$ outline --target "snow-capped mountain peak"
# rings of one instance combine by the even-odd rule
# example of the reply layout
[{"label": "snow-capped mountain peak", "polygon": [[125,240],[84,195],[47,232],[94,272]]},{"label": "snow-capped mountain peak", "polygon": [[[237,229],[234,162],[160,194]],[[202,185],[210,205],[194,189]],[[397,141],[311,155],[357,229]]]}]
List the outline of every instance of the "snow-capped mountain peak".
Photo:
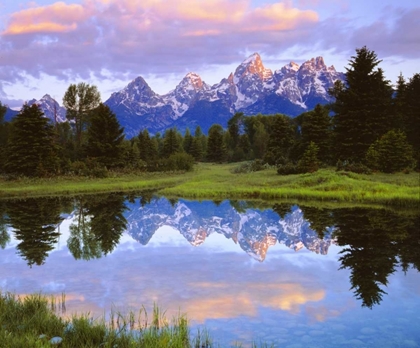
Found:
[{"label": "snow-capped mountain peak", "polygon": [[[109,99],[105,102],[117,116],[120,123],[125,129],[128,138],[137,135],[140,130],[147,128],[151,134],[158,132],[164,132],[167,128],[175,126],[182,132],[188,127],[192,129],[199,125],[203,132],[207,132],[212,124],[219,123],[224,127],[235,112],[242,112],[246,115],[283,113],[292,116],[296,116],[305,111],[312,109],[319,103],[324,104],[332,101],[327,92],[338,78],[344,82],[344,74],[336,71],[333,66],[327,67],[322,57],[313,58],[300,65],[293,61],[274,72],[264,66],[261,57],[258,53],[254,53],[244,60],[227,78],[223,78],[220,82],[211,86],[205,83],[197,73],[188,72],[174,89],[165,95],[156,94],[141,76],[134,79],[124,88],[118,92],[113,93]],[[45,95],[40,101],[32,101],[46,106],[42,108],[47,116],[54,120],[54,101],[49,95]],[[60,121],[65,121],[65,109],[60,114]]]},{"label": "snow-capped mountain peak", "polygon": [[45,117],[49,118],[53,123],[58,122],[60,123],[66,121],[66,110],[64,107],[60,106],[58,102],[48,94],[45,94],[42,98],[38,100],[34,99],[30,100],[27,105],[37,104],[41,109],[44,113]]}]

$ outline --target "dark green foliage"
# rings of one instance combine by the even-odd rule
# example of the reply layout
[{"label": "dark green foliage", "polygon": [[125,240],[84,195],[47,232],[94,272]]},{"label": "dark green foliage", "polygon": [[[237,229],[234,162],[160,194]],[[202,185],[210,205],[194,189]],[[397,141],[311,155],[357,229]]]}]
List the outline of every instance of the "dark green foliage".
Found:
[{"label": "dark green foliage", "polygon": [[170,170],[191,171],[193,168],[195,160],[193,156],[186,153],[184,153],[178,152],[173,154],[167,159],[166,164],[166,170]]},{"label": "dark green foliage", "polygon": [[207,143],[207,160],[211,162],[215,162],[219,163],[225,161],[227,154],[227,150],[224,141],[223,133],[224,133],[222,126],[218,124],[215,124],[209,129],[209,133]]},{"label": "dark green foliage", "polygon": [[183,148],[186,153],[191,154],[191,150],[193,138],[189,129],[188,127],[185,132],[185,134],[183,140]]},{"label": "dark green foliage", "polygon": [[255,158],[260,159],[262,159],[265,155],[267,149],[268,141],[268,134],[263,123],[261,122],[255,122],[254,125],[254,129],[253,142],[252,147]]},{"label": "dark green foliage", "polygon": [[122,165],[123,153],[122,143],[124,139],[124,129],[119,124],[115,114],[111,111],[109,107],[104,104],[100,104],[92,113],[87,133],[86,156],[96,159],[97,162],[108,168],[114,168]]},{"label": "dark green foliage", "polygon": [[286,175],[299,174],[300,172],[296,164],[294,164],[290,162],[287,163],[278,165],[277,168],[277,173],[280,175]]},{"label": "dark green foliage", "polygon": [[407,141],[413,148],[415,158],[417,162],[417,168],[420,168],[420,96],[420,73],[416,73],[406,84],[401,76],[397,86],[396,107],[398,111],[398,114],[402,121],[402,128],[407,136]]},{"label": "dark green foliage", "polygon": [[299,172],[304,173],[311,173],[316,172],[319,168],[319,164],[318,157],[317,157],[319,149],[317,145],[313,142],[311,141],[309,145],[305,151],[301,159],[299,160],[298,164],[298,168]]},{"label": "dark green foliage", "polygon": [[235,113],[232,117],[228,122],[228,132],[230,136],[231,141],[228,145],[229,149],[233,150],[238,146],[240,134],[240,129],[244,115],[243,113]]},{"label": "dark green foliage", "polygon": [[356,173],[361,174],[372,174],[372,170],[367,166],[366,165],[359,162],[350,162],[338,160],[336,166],[336,170],[339,171],[344,171]]},{"label": "dark green foliage", "polygon": [[4,120],[4,117],[7,111],[7,108],[5,104],[4,106],[0,100],[0,124],[2,124]]},{"label": "dark green foliage", "polygon": [[149,133],[146,129],[139,133],[138,138],[138,147],[140,154],[140,159],[145,162],[145,163],[150,164],[154,161],[156,161],[158,157],[158,148],[157,143],[150,138]]},{"label": "dark green foliage", "polygon": [[282,163],[286,163],[289,159],[290,150],[294,142],[294,133],[293,126],[291,120],[287,116],[281,115],[275,115],[273,124],[269,136],[267,148],[267,152],[264,158],[267,163],[274,165]]},{"label": "dark green foliage", "polygon": [[2,122],[4,121],[4,117],[7,110],[7,107],[1,103],[1,100],[0,102],[0,173],[3,169],[3,166],[6,159],[5,152],[6,145],[8,140],[9,132],[9,123],[7,122]]},{"label": "dark green foliage", "polygon": [[36,265],[41,265],[44,263],[49,251],[53,250],[54,245],[57,241],[60,234],[57,230],[57,226],[62,220],[60,217],[60,203],[58,198],[39,198],[26,200],[8,202],[7,206],[8,224],[12,228],[12,232],[19,243],[17,247],[19,255],[27,262],[29,266]]},{"label": "dark green foliage", "polygon": [[318,157],[322,163],[326,163],[330,162],[332,158],[331,157],[332,126],[331,119],[327,108],[317,104],[314,110],[303,114],[303,118],[301,130],[302,134],[302,144],[304,148],[309,146],[310,142],[314,142],[319,148]]},{"label": "dark green foliage", "polygon": [[380,62],[374,52],[365,47],[356,50],[356,56],[352,57],[346,73],[346,84],[337,81],[330,94],[337,99],[332,106],[335,115],[333,120],[334,124],[336,158],[356,162],[363,159],[369,146],[381,136],[391,129],[394,122],[391,105],[393,91],[389,83],[384,77],[383,71],[377,67]]},{"label": "dark green foliage", "polygon": [[407,142],[405,134],[401,131],[391,130],[369,147],[366,156],[366,162],[370,168],[384,172],[389,173],[400,171],[404,169],[412,169],[415,164],[412,148]]},{"label": "dark green foliage", "polygon": [[82,82],[78,84],[71,84],[68,88],[63,98],[63,104],[66,109],[66,116],[68,121],[74,121],[75,139],[76,148],[77,152],[81,150],[81,146],[83,143],[83,138],[82,136],[88,125],[91,111],[97,108],[101,102],[100,94],[96,86],[92,86]]},{"label": "dark green foliage", "polygon": [[102,163],[98,162],[95,158],[88,158],[84,161],[78,161],[72,162],[69,166],[69,173],[73,175],[100,178],[104,178],[108,177],[108,170],[104,167]]},{"label": "dark green foliage", "polygon": [[190,155],[192,155],[194,157],[195,161],[199,161],[202,159],[203,155],[203,149],[201,139],[196,137],[193,137],[191,144],[190,151]]},{"label": "dark green foliage", "polygon": [[55,137],[53,127],[36,104],[29,106],[25,104],[19,114],[12,121],[8,143],[6,147],[6,154],[5,171],[13,175],[36,176],[48,176],[57,173],[59,164],[57,153],[57,148],[54,141]]},{"label": "dark green foliage", "polygon": [[173,154],[178,152],[182,152],[182,146],[178,132],[176,128],[172,128],[165,131],[163,142],[162,155],[163,158],[168,158]]}]

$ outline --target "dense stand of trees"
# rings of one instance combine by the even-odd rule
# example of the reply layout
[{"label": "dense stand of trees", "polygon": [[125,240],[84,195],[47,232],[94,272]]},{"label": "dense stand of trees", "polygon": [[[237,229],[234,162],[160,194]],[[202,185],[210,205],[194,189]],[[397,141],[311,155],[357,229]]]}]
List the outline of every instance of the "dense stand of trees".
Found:
[{"label": "dense stand of trees", "polygon": [[375,53],[363,47],[350,59],[345,82],[338,81],[330,91],[335,100],[332,104],[324,106],[318,105],[312,110],[293,118],[281,114],[246,116],[242,113],[236,113],[228,122],[226,131],[220,124],[214,124],[206,137],[198,126],[193,133],[188,128],[183,135],[175,128],[167,129],[163,135],[159,133],[152,135],[145,129],[132,139],[124,139],[124,131],[111,109],[102,103],[97,88],[84,83],[70,85],[63,98],[63,103],[67,110],[67,122],[53,124],[45,118],[37,105],[29,106],[25,104],[19,114],[9,123],[2,121],[6,108],[0,102],[0,172],[15,176],[47,176],[61,174],[70,174],[104,176],[110,170],[141,170],[145,171],[190,170],[195,162],[201,161],[220,162],[231,162],[255,160],[277,166],[279,174],[285,174],[316,171],[321,165],[336,165],[340,169],[364,171],[375,170],[390,172],[420,168],[420,77],[418,73],[407,81],[400,75],[394,90],[385,78],[378,59]]}]

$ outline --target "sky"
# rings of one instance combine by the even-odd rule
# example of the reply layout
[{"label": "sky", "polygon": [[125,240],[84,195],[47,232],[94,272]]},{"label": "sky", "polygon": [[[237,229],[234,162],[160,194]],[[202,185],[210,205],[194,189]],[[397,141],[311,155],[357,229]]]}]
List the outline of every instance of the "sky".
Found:
[{"label": "sky", "polygon": [[188,72],[198,73],[206,83],[213,85],[229,75],[244,60],[255,51],[259,53],[266,68],[276,70],[293,61],[299,64],[314,57],[323,56],[326,64],[344,72],[356,49],[366,46],[377,54],[387,79],[395,83],[400,72],[407,80],[420,70],[420,2],[416,0],[225,0],[43,0],[32,1],[0,0],[0,102],[18,110],[26,100],[37,99],[48,93],[61,104],[63,95],[70,84],[82,82],[96,85],[101,93],[102,100],[106,101],[112,93],[120,90],[136,77],[142,76],[156,93],[165,94],[175,87]]}]

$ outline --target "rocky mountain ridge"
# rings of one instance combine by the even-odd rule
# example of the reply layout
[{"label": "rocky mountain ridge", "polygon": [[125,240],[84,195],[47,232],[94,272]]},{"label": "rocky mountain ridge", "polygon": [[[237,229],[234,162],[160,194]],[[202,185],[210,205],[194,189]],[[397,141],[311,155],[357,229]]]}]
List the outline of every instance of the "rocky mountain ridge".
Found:
[{"label": "rocky mountain ridge", "polygon": [[300,65],[293,62],[274,72],[264,67],[260,54],[254,53],[237,67],[235,71],[215,85],[211,86],[205,83],[198,74],[190,72],[185,76],[175,89],[164,95],[157,95],[142,77],[137,78],[121,91],[113,93],[105,103],[116,113],[128,136],[133,136],[146,127],[151,133],[164,131],[168,127],[175,126],[182,131],[187,127],[191,129],[199,124],[206,133],[211,124],[218,123],[225,127],[229,118],[236,112],[243,112],[247,115],[260,113],[265,114],[283,113],[292,116],[296,116],[303,112],[314,108],[317,103],[325,104],[331,101],[328,91],[333,85],[336,80],[344,80],[344,74],[336,71],[333,66],[327,68],[322,57],[314,58]]},{"label": "rocky mountain ridge", "polygon": [[[182,132],[188,127],[192,132],[198,124],[206,134],[211,125],[218,123],[224,127],[235,112],[242,112],[246,115],[282,113],[293,117],[312,109],[319,103],[324,104],[332,101],[327,90],[332,87],[335,81],[340,80],[344,81],[345,77],[343,73],[337,72],[333,66],[327,67],[322,57],[312,58],[301,65],[291,62],[278,70],[273,71],[264,67],[260,54],[254,53],[240,64],[235,71],[215,85],[211,86],[204,82],[198,74],[191,72],[187,74],[173,90],[164,95],[159,95],[152,90],[143,77],[139,76],[132,81],[120,91],[113,93],[105,103],[115,112],[120,123],[125,129],[126,136],[130,138],[137,135],[142,129],[148,129],[150,133],[163,132],[168,128],[176,126]],[[39,100],[30,100],[29,104],[37,103],[43,110],[46,116],[53,121],[65,122],[65,109],[47,94]],[[17,113],[10,110],[6,116],[6,121]]]}]

